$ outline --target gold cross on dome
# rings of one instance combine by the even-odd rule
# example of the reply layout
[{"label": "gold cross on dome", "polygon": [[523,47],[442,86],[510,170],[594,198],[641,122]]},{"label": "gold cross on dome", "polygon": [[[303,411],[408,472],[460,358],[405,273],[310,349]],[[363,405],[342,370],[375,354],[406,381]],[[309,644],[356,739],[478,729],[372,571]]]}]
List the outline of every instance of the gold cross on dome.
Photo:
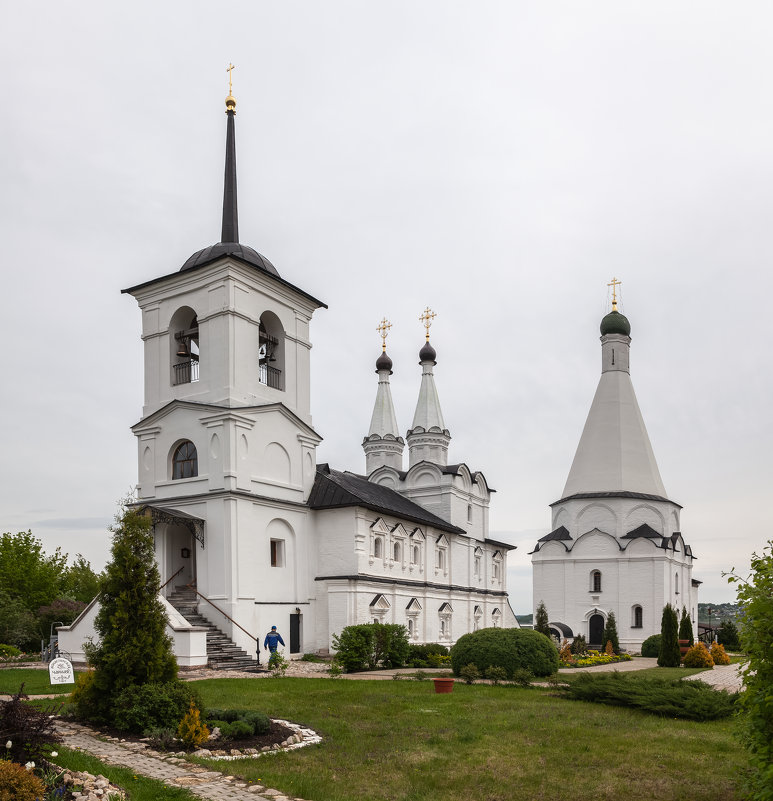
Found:
[{"label": "gold cross on dome", "polygon": [[612,305],[612,310],[617,312],[617,305],[616,290],[617,286],[621,285],[622,282],[613,277],[612,281],[607,285],[612,287],[613,294]]},{"label": "gold cross on dome", "polygon": [[385,353],[386,347],[386,339],[391,328],[392,324],[384,317],[376,329],[382,339],[382,349]]},{"label": "gold cross on dome", "polygon": [[235,68],[233,64],[229,62],[229,66],[227,69],[227,71],[229,75],[229,96],[233,95],[232,94],[232,70]]},{"label": "gold cross on dome", "polygon": [[438,315],[427,306],[422,314],[419,319],[425,327],[426,331],[426,341],[429,342],[429,330],[433,320]]}]

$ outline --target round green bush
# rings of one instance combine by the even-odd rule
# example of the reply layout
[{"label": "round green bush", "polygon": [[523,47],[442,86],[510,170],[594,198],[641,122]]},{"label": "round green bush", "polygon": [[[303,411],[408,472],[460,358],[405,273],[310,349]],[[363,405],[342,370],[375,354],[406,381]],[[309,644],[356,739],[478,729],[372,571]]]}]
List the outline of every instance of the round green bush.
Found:
[{"label": "round green bush", "polygon": [[230,724],[230,738],[235,739],[244,739],[253,736],[253,727],[246,720],[237,720]]},{"label": "round green bush", "polygon": [[201,703],[198,691],[189,684],[181,681],[159,683],[150,683],[138,686],[130,686],[120,693],[115,700],[113,721],[116,728],[136,733],[141,733],[160,728],[176,728],[193,702],[199,708]]},{"label": "round green bush", "polygon": [[660,648],[661,634],[654,634],[643,641],[641,648],[641,653],[642,657],[657,658],[659,654]]},{"label": "round green bush", "polygon": [[271,725],[270,720],[265,714],[255,711],[247,711],[240,718],[251,726],[252,730],[255,735],[262,735],[268,733]]},{"label": "round green bush", "polygon": [[489,628],[463,635],[451,649],[451,664],[454,675],[459,677],[462,667],[473,663],[483,675],[490,666],[501,667],[506,671],[508,678],[512,678],[515,671],[524,669],[529,671],[535,676],[550,676],[558,670],[558,652],[550,638],[533,630],[512,628],[506,629]]}]

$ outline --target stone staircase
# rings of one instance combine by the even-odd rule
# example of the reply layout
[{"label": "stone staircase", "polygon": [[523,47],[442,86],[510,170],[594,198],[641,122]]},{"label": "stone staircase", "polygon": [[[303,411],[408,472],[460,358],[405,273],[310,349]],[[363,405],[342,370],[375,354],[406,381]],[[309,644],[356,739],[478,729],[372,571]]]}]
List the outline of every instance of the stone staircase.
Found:
[{"label": "stone staircase", "polygon": [[[219,629],[199,613],[199,599],[194,588],[186,586],[176,586],[173,592],[167,595],[167,601],[191,624],[207,629],[206,640],[208,667],[219,670],[260,670],[262,666],[258,667],[255,655],[249,655],[237,646]],[[207,606],[206,602],[202,602],[203,606]]]}]

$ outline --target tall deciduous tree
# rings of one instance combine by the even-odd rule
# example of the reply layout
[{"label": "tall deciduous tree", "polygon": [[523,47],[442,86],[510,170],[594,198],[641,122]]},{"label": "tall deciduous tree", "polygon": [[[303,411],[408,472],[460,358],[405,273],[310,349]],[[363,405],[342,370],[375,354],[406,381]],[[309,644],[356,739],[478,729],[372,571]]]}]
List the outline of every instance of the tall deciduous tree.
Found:
[{"label": "tall deciduous tree", "polygon": [[619,641],[616,625],[616,621],[614,612],[610,612],[606,622],[602,638],[602,648],[605,649],[608,641],[612,643],[613,653],[618,654],[620,650]]},{"label": "tall deciduous tree", "polygon": [[65,571],[67,557],[58,547],[53,555],[46,555],[43,550],[42,542],[29,531],[15,534],[7,533],[0,534],[0,586],[11,598],[18,599],[30,612],[35,613],[40,607],[48,604],[60,595],[62,584],[62,577]]},{"label": "tall deciduous tree", "polygon": [[663,609],[661,625],[661,638],[660,649],[658,657],[658,666],[665,667],[678,667],[681,661],[681,657],[678,639],[678,622],[677,613],[671,605],[667,604]]},{"label": "tall deciduous tree", "polygon": [[539,632],[549,637],[551,636],[549,625],[548,613],[545,604],[541,600],[536,610],[534,630]]},{"label": "tall deciduous tree", "polygon": [[773,796],[773,696],[770,691],[773,686],[773,540],[769,540],[761,555],[752,554],[751,573],[747,578],[740,577],[732,570],[727,580],[738,585],[737,596],[741,606],[741,645],[750,658],[744,669],[744,691],[741,696],[742,719],[744,742],[749,752],[754,774],[749,778],[748,797],[754,801],[769,801]]},{"label": "tall deciduous tree", "polygon": [[679,640],[688,640],[691,647],[694,643],[693,628],[691,619],[685,607],[683,607],[679,626],[678,637]]},{"label": "tall deciduous tree", "polygon": [[160,578],[154,558],[150,519],[131,509],[122,509],[113,528],[112,556],[100,586],[100,610],[95,620],[95,627],[101,639],[98,644],[88,648],[89,663],[94,669],[93,680],[87,692],[91,715],[97,719],[112,720],[114,699],[126,688],[153,682],[167,682],[176,678],[177,666],[171,647],[171,638],[165,633],[166,619],[163,606],[159,600]]},{"label": "tall deciduous tree", "polygon": [[101,575],[95,572],[88,561],[81,554],[77,554],[73,564],[66,567],[62,578],[62,588],[61,593],[62,597],[87,604],[98,594]]}]

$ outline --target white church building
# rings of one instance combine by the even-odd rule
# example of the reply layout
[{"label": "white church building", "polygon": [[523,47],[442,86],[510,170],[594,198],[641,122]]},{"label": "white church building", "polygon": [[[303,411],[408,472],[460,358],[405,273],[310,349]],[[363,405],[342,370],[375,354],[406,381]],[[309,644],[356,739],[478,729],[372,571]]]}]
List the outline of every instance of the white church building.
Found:
[{"label": "white church building", "polygon": [[681,532],[681,507],[667,496],[631,381],[629,365],[631,327],[628,319],[617,310],[615,290],[617,281],[613,280],[613,309],[601,320],[602,373],[563,492],[552,508],[552,531],[538,540],[532,555],[534,608],[544,601],[554,635],[561,639],[584,635],[589,644],[600,646],[603,630],[610,613],[614,612],[621,649],[637,652],[645,638],[660,632],[662,609],[668,602],[679,611],[685,608],[696,626],[699,581],[692,577],[694,557]]},{"label": "white church building", "polygon": [[[452,644],[463,634],[482,627],[518,625],[509,603],[506,584],[508,545],[488,537],[488,514],[492,491],[483,475],[462,464],[448,464],[449,433],[442,414],[434,379],[436,353],[429,341],[430,310],[425,311],[426,340],[419,354],[421,373],[416,413],[404,439],[398,427],[390,390],[391,362],[384,349],[376,363],[378,382],[371,424],[363,443],[366,468],[363,476],[317,463],[316,450],[322,438],[313,427],[310,404],[310,325],[314,312],[326,304],[286,280],[264,256],[239,241],[236,185],[235,102],[230,93],[226,101],[227,124],[224,199],[221,241],[192,255],[178,270],[124,290],[140,305],[144,350],[144,402],[141,419],[132,428],[138,447],[137,505],[150,514],[169,630],[180,665],[254,663],[255,643],[274,624],[283,635],[290,655],[329,650],[333,636],[348,625],[375,621],[404,624],[412,641]],[[73,625],[60,630],[60,647],[81,660],[83,640],[92,635],[97,598]],[[408,444],[408,465],[404,469],[403,450]]]}]

